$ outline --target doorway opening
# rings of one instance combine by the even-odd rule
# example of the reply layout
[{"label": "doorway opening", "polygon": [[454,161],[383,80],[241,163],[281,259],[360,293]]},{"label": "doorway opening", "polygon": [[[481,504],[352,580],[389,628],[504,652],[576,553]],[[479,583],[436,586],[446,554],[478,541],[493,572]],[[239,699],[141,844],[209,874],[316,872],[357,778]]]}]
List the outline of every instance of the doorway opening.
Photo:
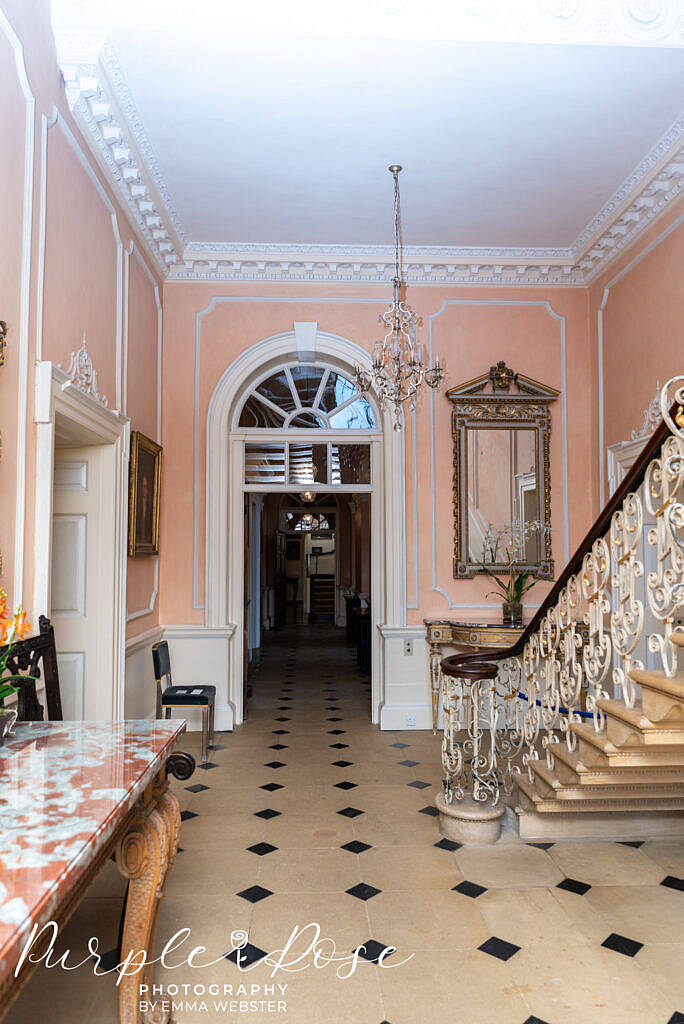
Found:
[{"label": "doorway opening", "polygon": [[370,695],[372,668],[371,494],[367,492],[338,493],[325,491],[245,493],[245,602],[244,661],[246,682],[243,699],[246,716],[256,686],[263,658],[274,645],[282,644],[284,634],[296,636],[298,645],[312,644],[318,649],[347,647],[350,658],[355,661],[360,679],[368,682]]}]

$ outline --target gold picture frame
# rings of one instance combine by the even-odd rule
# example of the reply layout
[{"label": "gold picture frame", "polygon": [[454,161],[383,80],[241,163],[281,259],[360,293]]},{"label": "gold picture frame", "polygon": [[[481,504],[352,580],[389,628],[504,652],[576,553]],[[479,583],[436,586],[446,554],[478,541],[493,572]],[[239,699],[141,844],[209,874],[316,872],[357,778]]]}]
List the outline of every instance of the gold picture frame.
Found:
[{"label": "gold picture frame", "polygon": [[130,453],[128,553],[130,557],[149,555],[157,555],[159,551],[159,521],[162,447],[138,431],[132,431],[131,436]]}]

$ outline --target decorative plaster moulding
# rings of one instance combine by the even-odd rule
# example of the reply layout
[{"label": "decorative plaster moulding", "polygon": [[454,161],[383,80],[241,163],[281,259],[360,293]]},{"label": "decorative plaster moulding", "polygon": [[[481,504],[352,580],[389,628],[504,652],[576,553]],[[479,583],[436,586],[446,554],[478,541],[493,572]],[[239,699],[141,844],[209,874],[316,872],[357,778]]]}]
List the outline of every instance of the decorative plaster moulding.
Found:
[{"label": "decorative plaster moulding", "polygon": [[[191,242],[186,238],[111,42],[103,32],[55,32],[70,106],[99,161],[113,181],[162,275],[172,281],[251,282],[292,282],[389,284],[394,277],[394,254],[391,246]],[[684,117],[682,113],[569,247],[404,247],[405,279],[411,284],[587,287],[684,191]],[[634,28],[657,34],[645,44],[665,44],[659,33],[671,22],[674,6],[655,0],[632,0],[624,5],[624,16]],[[550,16],[563,20],[575,18],[583,5],[577,0],[548,0]],[[677,39],[668,37],[669,46],[684,44],[684,14],[676,20]],[[627,42],[623,39],[597,38],[594,42]]]}]

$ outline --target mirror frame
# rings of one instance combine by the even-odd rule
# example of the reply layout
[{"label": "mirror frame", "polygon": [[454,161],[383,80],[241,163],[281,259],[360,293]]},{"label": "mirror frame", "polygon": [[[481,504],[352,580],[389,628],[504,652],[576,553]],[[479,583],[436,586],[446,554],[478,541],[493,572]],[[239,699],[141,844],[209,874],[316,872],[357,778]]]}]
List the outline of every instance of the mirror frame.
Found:
[{"label": "mirror frame", "polygon": [[[560,391],[513,371],[501,360],[487,373],[448,390],[445,397],[452,403],[453,471],[453,507],[455,532],[453,574],[456,579],[469,579],[481,572],[480,564],[469,559],[468,519],[467,508],[468,457],[467,448],[467,431],[489,426],[495,429],[534,429],[536,433],[536,468],[539,499],[539,516],[543,531],[540,541],[540,561],[533,563],[519,563],[521,569],[540,579],[554,579],[554,565],[552,556],[550,463],[551,403],[559,397]],[[487,566],[493,573],[502,574],[507,572],[506,563],[495,563]]]}]

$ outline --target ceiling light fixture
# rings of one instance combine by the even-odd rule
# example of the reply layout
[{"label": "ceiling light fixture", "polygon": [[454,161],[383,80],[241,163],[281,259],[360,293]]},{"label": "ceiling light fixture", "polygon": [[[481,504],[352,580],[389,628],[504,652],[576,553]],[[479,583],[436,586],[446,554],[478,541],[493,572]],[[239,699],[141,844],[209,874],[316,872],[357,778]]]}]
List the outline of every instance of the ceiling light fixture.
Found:
[{"label": "ceiling light fixture", "polygon": [[423,345],[416,342],[416,316],[402,298],[402,288],[405,292],[405,284],[402,279],[402,251],[400,195],[398,175],[402,169],[401,165],[391,165],[389,169],[394,181],[395,273],[393,284],[394,296],[389,308],[381,315],[380,322],[385,324],[386,330],[384,339],[375,343],[372,367],[370,371],[365,371],[356,363],[355,370],[357,383],[362,393],[374,389],[382,408],[393,405],[395,417],[394,430],[402,429],[402,405],[408,401],[410,410],[415,409],[417,392],[424,384],[433,389],[439,388],[445,374],[437,356],[433,367],[424,368]]},{"label": "ceiling light fixture", "polygon": [[312,491],[305,491],[299,493],[299,497],[303,503],[310,503],[314,501],[316,497],[316,493]]}]

